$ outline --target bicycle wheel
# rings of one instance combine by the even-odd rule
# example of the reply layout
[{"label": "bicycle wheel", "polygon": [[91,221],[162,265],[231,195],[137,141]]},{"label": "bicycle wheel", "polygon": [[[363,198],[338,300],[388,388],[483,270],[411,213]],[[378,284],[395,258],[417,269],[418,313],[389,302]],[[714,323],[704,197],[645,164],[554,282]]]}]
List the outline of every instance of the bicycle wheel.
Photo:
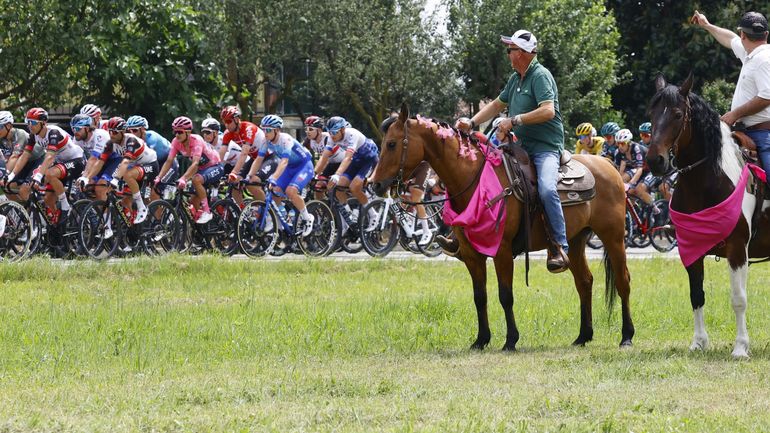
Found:
[{"label": "bicycle wheel", "polygon": [[29,255],[37,254],[44,252],[47,248],[45,241],[45,231],[47,227],[47,224],[44,219],[44,216],[39,212],[37,207],[32,206],[29,212],[30,220],[30,231],[29,235],[30,239]]},{"label": "bicycle wheel", "polygon": [[148,215],[147,219],[143,224],[142,238],[145,251],[150,255],[157,255],[174,251],[177,245],[179,234],[179,219],[174,210],[172,205],[164,200],[157,200],[150,203],[148,207]]},{"label": "bicycle wheel", "polygon": [[436,241],[436,236],[441,233],[445,226],[443,223],[443,208],[440,204],[435,203],[426,205],[426,209],[428,224],[432,234],[431,241],[426,245],[422,246],[416,243],[418,250],[424,255],[428,257],[435,257],[441,254],[443,250],[440,245]]},{"label": "bicycle wheel", "polygon": [[[300,235],[297,236],[297,242],[300,249],[303,253],[309,256],[325,256],[331,253],[336,230],[333,213],[327,204],[321,201],[316,200],[312,200],[306,203],[307,212],[314,216],[313,228],[310,234],[304,237]],[[296,218],[294,227],[298,227]]]},{"label": "bicycle wheel", "polygon": [[206,232],[209,236],[213,246],[224,255],[233,255],[239,251],[239,246],[237,236],[237,231],[238,219],[240,215],[240,208],[234,201],[227,199],[222,199],[213,203],[211,210],[213,217],[211,221],[206,224]]},{"label": "bicycle wheel", "polygon": [[[116,211],[105,201],[98,200],[92,202],[84,209],[80,224],[80,241],[86,254],[90,257],[96,259],[102,259],[111,257],[115,252],[119,243],[118,238],[121,230],[118,226],[122,221]],[[110,230],[112,231],[112,235],[108,236]]]},{"label": "bicycle wheel", "polygon": [[63,233],[64,240],[69,250],[69,255],[76,257],[86,257],[87,255],[80,238],[80,226],[84,211],[92,201],[91,199],[81,199],[72,204],[72,205]]},{"label": "bicycle wheel", "polygon": [[668,201],[664,199],[659,199],[654,204],[661,212],[651,215],[651,222],[652,228],[650,232],[651,243],[655,249],[661,252],[670,252],[677,244],[676,235],[675,230],[670,220]]},{"label": "bicycle wheel", "polygon": [[23,206],[15,202],[9,201],[0,205],[0,214],[5,218],[3,231],[0,237],[0,256],[3,260],[12,262],[20,260],[28,255],[31,242],[31,226],[30,217]]},{"label": "bicycle wheel", "polygon": [[[363,249],[370,255],[374,257],[384,257],[392,251],[400,237],[400,227],[395,214],[392,214],[384,199],[376,199],[371,201],[360,211],[360,236]],[[378,222],[374,230],[370,231],[366,231],[366,227],[370,225],[370,212],[377,215]]]},{"label": "bicycle wheel", "polygon": [[[360,236],[360,230],[355,227],[351,227],[341,238],[340,243],[340,247],[345,251],[353,254],[359,252],[364,248]],[[357,218],[358,223],[357,224],[358,227],[366,227],[361,224],[362,212],[362,208],[359,202],[354,198],[349,198],[348,204],[352,211],[352,215]]]},{"label": "bicycle wheel", "polygon": [[[243,209],[238,220],[237,233],[238,241],[243,252],[250,257],[260,257],[270,252],[275,246],[279,238],[278,225],[278,221],[276,216],[272,209],[266,209],[264,201],[259,200],[255,200]],[[265,214],[264,222],[262,221]]]},{"label": "bicycle wheel", "polygon": [[639,199],[632,196],[630,201],[638,218],[640,223],[647,226],[645,231],[636,223],[629,210],[627,213],[630,225],[629,240],[630,246],[641,248],[649,246],[651,242],[649,235],[650,224],[649,217],[652,209]]}]

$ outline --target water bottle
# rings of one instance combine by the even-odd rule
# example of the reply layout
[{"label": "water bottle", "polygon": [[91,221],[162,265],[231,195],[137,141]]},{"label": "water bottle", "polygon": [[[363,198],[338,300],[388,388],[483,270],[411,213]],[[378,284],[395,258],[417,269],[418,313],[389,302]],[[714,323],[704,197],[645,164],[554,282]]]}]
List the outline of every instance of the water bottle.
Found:
[{"label": "water bottle", "polygon": [[284,205],[283,206],[282,204],[277,206],[278,213],[280,217],[283,221],[288,221],[288,217],[287,212]]}]

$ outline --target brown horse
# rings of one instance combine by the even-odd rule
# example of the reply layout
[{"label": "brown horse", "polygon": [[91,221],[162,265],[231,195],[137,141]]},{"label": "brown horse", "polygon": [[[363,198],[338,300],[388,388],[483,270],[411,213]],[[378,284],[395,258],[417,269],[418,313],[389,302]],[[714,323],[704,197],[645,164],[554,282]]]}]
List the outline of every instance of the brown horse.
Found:
[{"label": "brown horse", "polygon": [[[617,170],[604,158],[578,155],[574,156],[592,172],[596,180],[596,197],[590,202],[564,208],[569,246],[570,267],[580,300],[580,332],[573,344],[582,346],[593,338],[592,315],[592,289],[593,279],[585,254],[586,242],[592,230],[604,242],[608,308],[612,305],[616,289],[622,304],[622,333],[621,346],[631,346],[634,332],[629,306],[630,278],[626,263],[624,240],[625,195],[623,182]],[[379,190],[383,190],[393,182],[399,172],[408,174],[423,160],[428,161],[446,186],[452,208],[459,212],[466,208],[477,185],[484,157],[477,149],[478,159],[472,160],[459,156],[459,141],[455,138],[440,139],[436,134],[439,127],[409,118],[409,108],[404,104],[398,117],[390,119],[383,126],[387,126],[381,147],[380,160],[370,180]],[[524,219],[522,203],[511,196],[506,201],[506,216],[503,239],[497,254],[493,257],[498,283],[498,296],[505,314],[507,333],[503,350],[515,350],[519,336],[514,317],[512,283],[514,264],[513,242]],[[471,245],[460,228],[452,227],[460,243],[460,254],[471,276],[478,319],[478,335],[471,348],[482,349],[490,342],[491,336],[487,315],[486,256],[476,251]],[[541,218],[534,218],[530,239],[533,251],[548,247]],[[504,169],[496,166],[496,173],[504,189],[509,185]]]},{"label": "brown horse", "polygon": [[[652,137],[647,155],[647,162],[654,175],[662,175],[677,167],[679,174],[670,209],[687,214],[693,214],[721,203],[734,191],[744,165],[738,147],[731,137],[730,129],[703,99],[691,92],[693,78],[691,74],[681,87],[667,84],[661,75],[656,80],[657,92],[651,100],[649,110],[650,118],[653,125]],[[742,199],[742,213],[731,233],[707,253],[726,258],[729,267],[732,292],[731,300],[736,319],[737,334],[732,355],[735,359],[749,357],[749,343],[745,313],[747,305],[746,287],[748,276],[748,258],[764,258],[770,256],[770,222],[766,211],[755,219],[756,198],[746,191]],[[694,319],[694,334],[690,350],[704,350],[708,345],[709,339],[706,331],[704,314],[705,294],[703,288],[705,254],[686,267],[690,286],[690,297]],[[752,225],[755,221],[758,227],[757,235],[752,238]]]}]

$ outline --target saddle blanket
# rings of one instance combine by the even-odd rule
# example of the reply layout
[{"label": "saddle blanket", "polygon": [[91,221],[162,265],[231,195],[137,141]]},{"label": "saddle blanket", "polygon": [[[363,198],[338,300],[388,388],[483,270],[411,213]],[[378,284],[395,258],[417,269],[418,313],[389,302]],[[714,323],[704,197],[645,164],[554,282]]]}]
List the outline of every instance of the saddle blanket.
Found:
[{"label": "saddle blanket", "polygon": [[737,224],[742,211],[742,205],[750,168],[761,180],[765,175],[764,171],[756,165],[746,163],[733,193],[721,203],[713,207],[690,214],[680,213],[673,209],[669,202],[670,216],[671,220],[675,227],[680,259],[686,268],[703,256],[710,250],[729,236]]},{"label": "saddle blanket", "polygon": [[503,236],[506,217],[506,209],[502,209],[501,225],[495,230],[496,219],[502,207],[507,201],[499,200],[492,206],[488,208],[486,204],[504,190],[494,170],[494,165],[500,165],[501,161],[497,160],[495,164],[488,157],[479,179],[479,183],[467,207],[461,214],[452,209],[450,201],[445,202],[443,215],[444,221],[449,225],[464,227],[464,234],[476,251],[488,256],[496,256]]}]

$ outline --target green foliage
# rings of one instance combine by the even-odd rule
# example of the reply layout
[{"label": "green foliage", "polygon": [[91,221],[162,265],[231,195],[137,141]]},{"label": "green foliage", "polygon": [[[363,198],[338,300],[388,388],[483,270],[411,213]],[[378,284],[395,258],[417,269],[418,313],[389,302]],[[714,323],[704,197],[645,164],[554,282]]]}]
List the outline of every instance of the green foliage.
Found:
[{"label": "green foliage", "polygon": [[730,110],[732,100],[732,96],[736,87],[735,83],[729,83],[723,79],[717,79],[715,80],[704,84],[702,90],[702,97],[720,114],[725,113]]},{"label": "green foliage", "polygon": [[[465,98],[471,105],[471,111],[476,111],[480,100],[496,98],[510,76],[512,71],[499,36],[512,34],[515,30],[523,28],[531,30],[538,38],[539,50],[538,58],[553,74],[558,86],[561,111],[564,119],[566,136],[570,136],[576,125],[585,121],[599,124],[617,116],[612,113],[609,93],[617,81],[617,59],[615,54],[619,37],[613,17],[607,15],[602,0],[550,0],[534,3],[518,0],[453,0],[451,4],[449,29],[454,45],[462,62],[462,75],[466,88]],[[517,11],[512,21],[510,11]]]}]

